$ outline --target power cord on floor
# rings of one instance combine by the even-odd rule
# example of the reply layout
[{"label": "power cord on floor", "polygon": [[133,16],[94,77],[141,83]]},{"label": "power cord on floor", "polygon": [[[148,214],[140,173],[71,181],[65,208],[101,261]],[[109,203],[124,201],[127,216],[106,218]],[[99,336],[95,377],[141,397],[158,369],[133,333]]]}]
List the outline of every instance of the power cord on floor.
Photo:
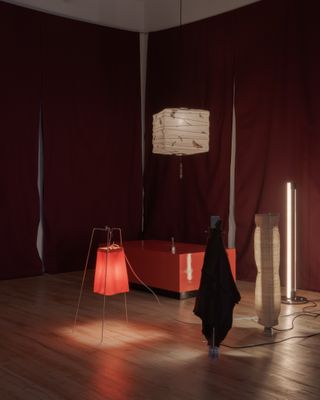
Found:
[{"label": "power cord on floor", "polygon": [[310,338],[315,336],[320,335],[320,331],[316,333],[307,335],[300,335],[294,336],[287,338],[282,339],[273,341],[271,342],[264,342],[256,344],[252,344],[239,346],[232,346],[225,344],[221,344],[221,346],[233,349],[241,349],[257,347],[261,346],[272,345],[288,341],[294,339],[305,339]]},{"label": "power cord on floor", "polygon": [[[320,316],[320,310],[307,311],[307,309],[313,308],[318,306],[317,301],[320,301],[320,299],[314,299],[307,302],[313,304],[304,306],[302,310],[287,314],[283,314],[278,317],[287,317],[295,315],[291,322],[291,327],[286,329],[272,328],[276,331],[280,333],[289,331],[294,329],[294,322],[298,317],[306,316],[316,318]],[[285,342],[294,339],[305,339],[313,337],[320,335],[320,331],[312,334],[306,335],[298,335],[278,340],[274,340],[269,342],[264,342],[255,344],[251,344],[238,346],[232,346],[225,344],[221,344],[221,346],[232,349],[244,349],[277,344]],[[200,325],[202,322],[195,322],[185,321],[175,318],[172,319],[178,322],[191,325]],[[148,287],[137,277],[141,283],[149,289],[152,293],[160,306],[161,304],[158,298],[152,290]],[[244,318],[252,320],[256,318],[255,317]],[[132,271],[132,268],[128,261],[128,263]]]},{"label": "power cord on floor", "polygon": [[[287,317],[295,315],[291,322],[291,327],[286,329],[282,329],[274,328],[272,329],[280,333],[289,331],[294,329],[294,322],[296,319],[304,316],[316,318],[320,316],[320,310],[308,311],[308,309],[313,308],[318,306],[317,301],[320,301],[320,299],[313,299],[308,302],[313,304],[303,307],[302,311],[298,311],[288,314],[283,314],[278,317]],[[305,339],[320,335],[320,331],[315,333],[306,335],[299,335],[291,336],[287,338],[254,344],[243,345],[239,346],[233,346],[225,344],[221,344],[221,346],[232,349],[243,349],[271,345],[282,343],[294,339]],[[198,325],[202,322],[193,322],[180,320],[175,318],[174,320],[181,323],[193,325]],[[250,321],[251,320],[256,318],[249,317]]]},{"label": "power cord on floor", "polygon": [[[316,302],[319,302],[320,300],[320,299],[312,299],[314,300],[309,300],[308,303],[312,303],[313,304],[308,306],[308,305],[303,307],[302,311],[297,311],[287,314],[283,314],[279,316],[279,318],[283,317],[287,317],[302,313],[306,311],[307,309],[316,307],[318,306]],[[320,310],[316,310],[314,311],[319,311],[320,313]]]},{"label": "power cord on floor", "polygon": [[[278,332],[285,332],[294,329],[294,321],[298,318],[304,316],[316,318],[320,316],[320,312],[315,312],[320,310],[311,311],[307,311],[308,309],[313,308],[319,305],[315,302],[320,300],[319,299],[315,299],[308,302],[313,304],[308,306],[303,307],[302,311],[295,312],[293,313],[280,315],[280,317],[288,317],[297,314],[291,321],[292,324],[290,328],[284,329],[272,328]],[[277,344],[285,342],[294,339],[305,339],[320,335],[320,332],[314,332],[316,333],[305,335],[301,335],[291,336],[287,338],[254,344],[243,345],[239,346],[232,346],[225,344],[220,345],[232,349],[241,349],[257,347]]]},{"label": "power cord on floor", "polygon": [[307,316],[308,317],[318,318],[316,317],[320,316],[320,313],[311,312],[303,311],[302,311],[292,319],[291,323],[291,327],[289,328],[283,329],[275,328],[271,328],[274,330],[278,332],[286,332],[294,329],[294,321],[298,318]]}]

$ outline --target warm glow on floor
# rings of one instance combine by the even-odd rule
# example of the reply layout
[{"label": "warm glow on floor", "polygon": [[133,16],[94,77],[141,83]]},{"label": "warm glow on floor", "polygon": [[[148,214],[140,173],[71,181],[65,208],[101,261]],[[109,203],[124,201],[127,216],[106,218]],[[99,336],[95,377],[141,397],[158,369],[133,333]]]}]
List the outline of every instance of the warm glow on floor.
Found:
[{"label": "warm glow on floor", "polygon": [[119,320],[112,319],[105,321],[104,326],[103,342],[101,342],[102,321],[97,321],[78,324],[74,330],[72,326],[59,329],[57,333],[64,336],[67,336],[69,340],[73,340],[91,346],[97,346],[101,347],[114,348],[126,346],[129,344],[137,344],[141,342],[158,341],[165,341],[170,339],[170,335],[166,332],[160,329],[152,328],[140,323],[132,323]]}]

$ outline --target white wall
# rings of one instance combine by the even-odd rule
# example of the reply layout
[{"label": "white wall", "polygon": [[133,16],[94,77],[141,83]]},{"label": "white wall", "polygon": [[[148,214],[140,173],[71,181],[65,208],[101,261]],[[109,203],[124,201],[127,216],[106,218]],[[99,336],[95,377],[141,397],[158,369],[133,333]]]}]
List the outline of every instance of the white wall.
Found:
[{"label": "white wall", "polygon": [[3,0],[7,2],[56,15],[63,16],[74,19],[106,26],[140,32],[144,30],[144,2],[141,0]]},{"label": "white wall", "polygon": [[[180,25],[180,0],[4,0],[6,2],[31,8],[40,11],[44,11],[53,14],[98,24],[132,31],[145,32],[160,30]],[[182,23],[187,23],[202,19],[253,3],[260,0],[181,0],[182,19]]]},{"label": "white wall", "polygon": [[[181,0],[181,15],[182,24],[188,23],[203,19],[215,15],[256,2],[261,0]],[[145,23],[145,31],[151,32],[177,26],[180,24],[180,0],[145,0],[145,7],[144,11]]]}]

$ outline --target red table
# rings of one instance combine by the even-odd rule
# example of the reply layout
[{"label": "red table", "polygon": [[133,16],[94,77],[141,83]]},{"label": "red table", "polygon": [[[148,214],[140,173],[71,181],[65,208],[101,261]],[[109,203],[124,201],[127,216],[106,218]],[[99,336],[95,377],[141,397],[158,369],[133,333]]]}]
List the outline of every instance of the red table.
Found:
[{"label": "red table", "polygon": [[[140,279],[147,285],[160,294],[181,299],[194,296],[198,290],[199,286],[205,250],[205,246],[197,244],[175,243],[176,252],[172,255],[171,248],[171,242],[167,241],[148,240],[142,241],[129,241],[124,243],[124,247],[125,253],[133,269]],[[236,276],[236,254],[235,249],[226,249],[234,279]],[[134,288],[144,288],[128,267],[130,286]]]}]

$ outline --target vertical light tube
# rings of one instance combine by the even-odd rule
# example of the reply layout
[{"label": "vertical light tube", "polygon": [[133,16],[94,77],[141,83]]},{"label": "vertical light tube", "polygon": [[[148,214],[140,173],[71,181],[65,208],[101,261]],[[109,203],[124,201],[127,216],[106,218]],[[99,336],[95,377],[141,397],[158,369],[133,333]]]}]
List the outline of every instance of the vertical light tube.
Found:
[{"label": "vertical light tube", "polygon": [[287,182],[286,187],[286,296],[289,300],[292,296],[292,280],[293,258],[293,234],[292,236],[293,230],[293,222],[292,218],[293,214],[292,209],[293,208],[292,184],[291,182]]},{"label": "vertical light tube", "polygon": [[293,205],[293,224],[292,228],[293,238],[293,271],[292,269],[293,276],[292,289],[294,298],[296,298],[296,289],[297,291],[296,282],[296,278],[297,258],[297,224],[296,203],[296,188],[294,184],[292,187],[292,193],[293,201],[292,199]]},{"label": "vertical light tube", "polygon": [[228,238],[228,248],[235,248],[235,236],[236,232],[235,215],[235,168],[236,146],[236,124],[235,101],[235,80],[233,83],[233,98],[232,133],[231,151],[230,170],[230,181],[229,186],[230,190],[229,201],[229,222],[228,227],[229,225]]},{"label": "vertical light tube", "polygon": [[297,263],[297,197],[295,184],[291,182],[287,182],[286,185],[286,251],[286,294],[282,298],[282,302],[288,304],[293,304],[306,303],[308,300],[304,297],[296,295],[297,285],[296,277]]}]

